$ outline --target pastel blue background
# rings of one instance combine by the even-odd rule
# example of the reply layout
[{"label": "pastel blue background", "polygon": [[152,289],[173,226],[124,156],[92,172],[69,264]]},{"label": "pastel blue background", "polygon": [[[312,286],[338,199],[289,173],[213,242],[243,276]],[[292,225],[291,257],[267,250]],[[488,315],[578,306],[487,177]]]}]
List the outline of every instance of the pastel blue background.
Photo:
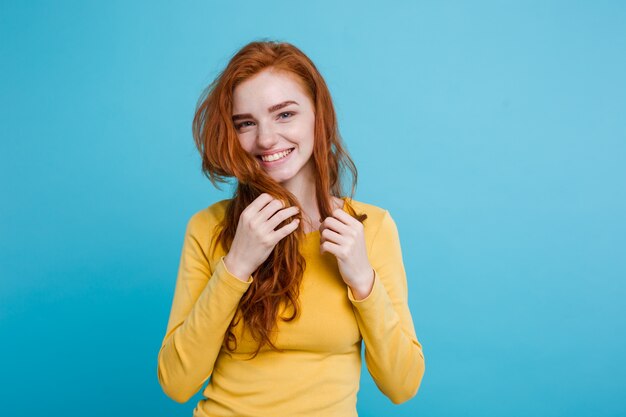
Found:
[{"label": "pastel blue background", "polygon": [[367,5],[358,1],[264,2],[54,2],[2,0],[0,11],[0,214],[0,314],[1,400],[3,416],[190,416],[200,394],[182,406],[163,395],[156,376],[156,357],[166,327],[186,222],[193,213],[230,194],[228,186],[220,193],[201,174],[190,126],[197,98],[237,49],[252,40],[265,37],[293,42],[315,61],[331,88],[345,141],[360,171],[357,199],[388,208],[400,229],[415,327],[426,356],[426,373],[416,398],[396,407],[379,392],[364,368],[358,406],[360,416],[617,416],[626,414],[626,307],[626,216],[626,6],[620,1],[391,2]]}]

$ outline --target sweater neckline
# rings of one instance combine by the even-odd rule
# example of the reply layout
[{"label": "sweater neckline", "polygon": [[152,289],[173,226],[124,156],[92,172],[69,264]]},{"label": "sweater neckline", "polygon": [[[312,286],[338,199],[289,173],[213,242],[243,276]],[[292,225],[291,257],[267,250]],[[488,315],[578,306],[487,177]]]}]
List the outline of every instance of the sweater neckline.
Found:
[{"label": "sweater neckline", "polygon": [[[321,235],[320,234],[319,229],[316,229],[312,231],[304,234],[305,239],[306,239]],[[348,198],[346,197],[341,197],[341,198],[343,201],[342,210],[346,211],[345,210],[347,205],[346,199]]]}]

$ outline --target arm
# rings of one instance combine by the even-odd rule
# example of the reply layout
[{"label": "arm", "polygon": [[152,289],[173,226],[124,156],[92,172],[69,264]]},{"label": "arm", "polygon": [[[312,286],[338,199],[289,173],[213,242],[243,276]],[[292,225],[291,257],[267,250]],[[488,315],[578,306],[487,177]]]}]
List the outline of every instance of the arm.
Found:
[{"label": "arm", "polygon": [[365,344],[365,357],[368,370],[380,390],[396,404],[407,401],[416,394],[425,370],[425,363],[421,345],[417,340],[411,315],[409,309],[406,275],[403,264],[399,237],[396,225],[389,213],[385,211],[380,227],[373,241],[370,258],[375,273],[373,286],[371,292],[366,298],[357,301],[348,287],[348,296],[353,305],[355,316]]},{"label": "arm", "polygon": [[207,258],[208,248],[203,248],[202,244],[209,241],[207,234],[211,232],[209,224],[200,212],[192,217],[187,226],[183,246],[173,302],[166,333],[158,357],[158,379],[165,393],[177,402],[186,402],[198,391],[210,376],[230,322],[235,314],[239,301],[252,282],[252,276],[245,283],[227,271],[222,256],[212,272]]}]

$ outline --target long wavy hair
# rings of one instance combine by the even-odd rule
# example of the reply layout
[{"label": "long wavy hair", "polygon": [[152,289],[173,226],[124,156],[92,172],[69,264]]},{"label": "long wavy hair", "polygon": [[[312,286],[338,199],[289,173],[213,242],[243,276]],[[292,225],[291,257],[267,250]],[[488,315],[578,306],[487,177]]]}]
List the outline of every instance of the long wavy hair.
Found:
[{"label": "long wavy hair", "polygon": [[[214,231],[212,243],[213,251],[219,243],[227,254],[233,241],[241,212],[264,191],[285,203],[285,207],[298,206],[301,212],[278,225],[278,229],[295,218],[301,218],[302,208],[294,195],[273,179],[263,170],[256,158],[250,155],[241,147],[232,118],[233,92],[238,85],[263,70],[270,68],[295,75],[314,105],[315,114],[313,159],[315,166],[316,201],[322,220],[333,212],[332,196],[342,197],[341,175],[347,168],[352,178],[351,191],[345,202],[348,213],[363,223],[367,215],[357,214],[351,204],[357,181],[357,169],[343,145],[339,132],[334,108],[329,90],[323,78],[311,60],[298,48],[288,43],[273,41],[255,41],[246,45],[233,56],[226,67],[204,91],[198,103],[192,126],[194,141],[202,157],[202,170],[216,188],[233,176],[237,179],[237,188],[227,206],[224,218]],[[305,258],[300,254],[299,243],[304,237],[302,220],[298,229],[279,241],[268,258],[253,274],[253,282],[240,301],[237,311],[225,335],[224,344],[227,350],[234,351],[238,345],[233,330],[241,318],[258,345],[252,359],[266,343],[273,349],[280,351],[272,342],[271,335],[276,325],[281,304],[292,307],[292,315],[280,319],[290,322],[299,315],[299,288],[306,265]]]}]

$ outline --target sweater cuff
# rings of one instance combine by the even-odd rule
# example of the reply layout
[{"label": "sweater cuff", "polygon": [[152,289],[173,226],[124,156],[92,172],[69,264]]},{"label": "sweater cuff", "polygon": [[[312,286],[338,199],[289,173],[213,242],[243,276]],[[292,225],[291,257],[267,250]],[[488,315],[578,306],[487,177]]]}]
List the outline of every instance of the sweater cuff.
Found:
[{"label": "sweater cuff", "polygon": [[378,274],[374,269],[374,280],[372,288],[370,294],[366,297],[360,300],[355,299],[349,286],[347,286],[347,291],[349,300],[355,305],[358,305],[359,308],[368,308],[369,305],[375,304],[376,300],[379,296],[379,294],[377,294],[381,291]]},{"label": "sweater cuff", "polygon": [[222,256],[217,264],[215,272],[222,278],[224,282],[234,289],[238,291],[245,292],[254,280],[252,276],[249,276],[247,281],[243,281],[231,273],[227,268],[224,262],[225,256]]}]

